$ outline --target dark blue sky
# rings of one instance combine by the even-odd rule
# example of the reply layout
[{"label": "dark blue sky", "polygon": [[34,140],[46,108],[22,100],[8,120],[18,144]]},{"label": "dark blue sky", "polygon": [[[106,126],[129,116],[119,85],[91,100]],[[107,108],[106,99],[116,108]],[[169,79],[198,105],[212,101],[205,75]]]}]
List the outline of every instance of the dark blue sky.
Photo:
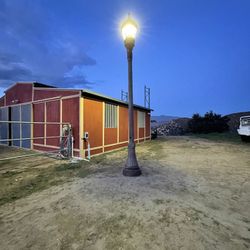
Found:
[{"label": "dark blue sky", "polygon": [[95,91],[114,97],[119,98],[121,89],[127,90],[127,66],[125,50],[119,29],[119,24],[129,11],[139,22],[140,30],[134,51],[134,98],[136,104],[143,104],[143,89],[145,84],[151,88],[151,106],[155,110],[154,115],[164,114],[182,116],[190,116],[195,112],[203,113],[209,110],[224,114],[241,111],[250,111],[250,0],[244,0],[182,0],[160,1],[147,0],[115,1],[108,0],[98,1],[70,0],[66,1],[46,0],[0,0],[0,96],[8,85],[17,81],[36,81],[64,87],[90,88]]}]

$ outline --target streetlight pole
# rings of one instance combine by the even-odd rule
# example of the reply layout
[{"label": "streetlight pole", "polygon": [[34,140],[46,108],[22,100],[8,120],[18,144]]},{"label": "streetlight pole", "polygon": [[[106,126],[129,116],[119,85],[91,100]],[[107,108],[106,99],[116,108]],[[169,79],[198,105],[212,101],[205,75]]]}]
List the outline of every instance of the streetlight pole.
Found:
[{"label": "streetlight pole", "polygon": [[129,16],[127,20],[122,26],[122,30],[124,38],[124,43],[127,51],[128,69],[128,112],[129,120],[128,119],[129,132],[128,156],[125,166],[123,170],[123,175],[126,176],[137,176],[141,175],[141,171],[138,164],[135,150],[134,133],[134,118],[133,95],[133,81],[132,66],[133,54],[133,50],[135,43],[135,34],[137,30],[137,26],[133,20]]}]

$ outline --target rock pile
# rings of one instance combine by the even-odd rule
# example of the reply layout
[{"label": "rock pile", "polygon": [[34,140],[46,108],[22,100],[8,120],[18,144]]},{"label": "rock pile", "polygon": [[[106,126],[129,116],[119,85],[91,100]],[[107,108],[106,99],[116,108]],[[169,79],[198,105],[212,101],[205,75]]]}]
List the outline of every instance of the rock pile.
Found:
[{"label": "rock pile", "polygon": [[160,135],[182,135],[186,132],[187,132],[185,127],[177,121],[176,120],[172,120],[172,121],[167,122],[164,124],[158,126],[153,129],[153,131],[157,131],[157,134]]}]

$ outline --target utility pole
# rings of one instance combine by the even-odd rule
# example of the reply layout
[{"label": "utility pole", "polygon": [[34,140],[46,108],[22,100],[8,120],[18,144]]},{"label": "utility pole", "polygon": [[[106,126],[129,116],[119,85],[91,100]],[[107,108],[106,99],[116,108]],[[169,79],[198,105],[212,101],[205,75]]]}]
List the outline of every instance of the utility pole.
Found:
[{"label": "utility pole", "polygon": [[144,87],[144,106],[145,108],[149,108],[150,110],[150,88],[146,87],[146,84]]},{"label": "utility pole", "polygon": [[125,102],[128,102],[128,92],[121,90],[121,100]]}]

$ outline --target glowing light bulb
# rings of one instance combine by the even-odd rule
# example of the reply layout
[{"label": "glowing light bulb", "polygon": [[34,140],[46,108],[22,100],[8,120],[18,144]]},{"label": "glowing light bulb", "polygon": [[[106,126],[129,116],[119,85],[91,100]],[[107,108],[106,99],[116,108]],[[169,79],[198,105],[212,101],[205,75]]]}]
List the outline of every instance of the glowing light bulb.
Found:
[{"label": "glowing light bulb", "polygon": [[137,24],[130,16],[130,14],[125,22],[124,21],[121,27],[122,35],[124,40],[129,39],[135,39],[138,29],[138,25]]}]

